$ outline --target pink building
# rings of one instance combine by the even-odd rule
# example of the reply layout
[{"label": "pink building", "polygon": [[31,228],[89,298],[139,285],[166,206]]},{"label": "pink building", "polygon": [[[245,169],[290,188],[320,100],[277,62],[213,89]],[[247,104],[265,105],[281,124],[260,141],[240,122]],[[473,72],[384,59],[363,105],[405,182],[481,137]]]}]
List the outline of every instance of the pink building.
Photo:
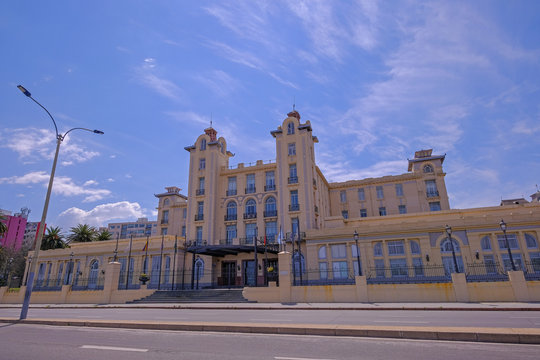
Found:
[{"label": "pink building", "polygon": [[7,221],[3,221],[7,226],[7,232],[0,237],[0,244],[4,247],[13,247],[16,251],[20,249],[22,245],[26,227],[27,222],[27,218],[22,215],[24,214],[17,214],[13,215],[6,215]]}]

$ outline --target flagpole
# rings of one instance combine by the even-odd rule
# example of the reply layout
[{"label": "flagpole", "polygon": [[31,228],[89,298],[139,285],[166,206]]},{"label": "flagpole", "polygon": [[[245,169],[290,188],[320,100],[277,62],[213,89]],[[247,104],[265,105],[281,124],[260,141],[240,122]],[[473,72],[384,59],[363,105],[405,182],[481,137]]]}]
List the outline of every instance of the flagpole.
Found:
[{"label": "flagpole", "polygon": [[300,285],[303,285],[303,277],[302,261],[301,242],[300,224],[300,220],[299,219],[297,228],[298,236],[298,248],[299,258],[300,266],[299,264],[300,276]]},{"label": "flagpole", "polygon": [[255,283],[255,287],[257,287],[257,281],[258,271],[257,266],[258,268],[257,249],[257,242],[258,232],[258,228],[256,225],[255,229],[254,246],[254,274],[255,280],[254,278]]},{"label": "flagpole", "polygon": [[294,238],[295,236],[293,231],[291,231],[291,237],[292,251],[292,255],[293,273],[293,285],[297,286],[296,285],[296,274],[295,257],[294,242]]},{"label": "flagpole", "polygon": [[164,235],[162,234],[161,248],[160,251],[160,260],[159,264],[160,266],[158,274],[159,274],[158,283],[158,290],[160,290],[161,281],[162,267],[163,248],[164,246]]},{"label": "flagpole", "polygon": [[148,276],[148,274],[146,273],[148,269],[147,257],[148,253],[149,241],[149,237],[147,234],[147,241],[145,247],[145,256],[143,268],[144,273]]},{"label": "flagpole", "polygon": [[175,235],[174,254],[173,262],[173,266],[172,285],[172,290],[175,290],[175,278],[176,266],[177,248],[177,235]]},{"label": "flagpole", "polygon": [[126,291],[128,288],[130,271],[130,266],[132,250],[132,245],[133,235],[130,236],[129,250],[127,263],[126,282]]}]

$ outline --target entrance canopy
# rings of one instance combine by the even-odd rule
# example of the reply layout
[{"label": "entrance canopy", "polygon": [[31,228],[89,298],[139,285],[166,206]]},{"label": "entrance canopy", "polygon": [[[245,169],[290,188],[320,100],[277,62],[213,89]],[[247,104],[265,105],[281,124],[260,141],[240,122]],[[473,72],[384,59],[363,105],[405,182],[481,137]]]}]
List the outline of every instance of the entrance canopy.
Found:
[{"label": "entrance canopy", "polygon": [[[252,245],[190,245],[186,251],[192,253],[202,255],[206,255],[219,257],[223,257],[227,255],[237,255],[240,253],[251,253],[255,251],[255,247]],[[257,245],[257,252],[261,254],[265,252],[273,254],[279,254],[279,244],[271,244],[266,246],[262,245]]]}]

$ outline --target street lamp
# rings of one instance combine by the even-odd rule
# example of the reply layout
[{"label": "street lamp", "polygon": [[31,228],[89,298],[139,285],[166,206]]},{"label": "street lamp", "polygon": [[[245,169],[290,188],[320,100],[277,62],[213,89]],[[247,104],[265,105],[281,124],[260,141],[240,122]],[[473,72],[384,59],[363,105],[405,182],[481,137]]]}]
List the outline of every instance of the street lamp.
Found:
[{"label": "street lamp", "polygon": [[[53,122],[55,129],[57,142],[55,154],[52,167],[44,206],[40,224],[44,226],[46,219],[48,208],[56,167],[60,146],[62,142],[69,133],[74,130],[82,130],[92,132],[96,134],[104,134],[104,132],[99,130],[93,130],[85,128],[73,128],[65,132],[63,135],[59,133],[57,125],[53,117],[47,109],[32,97],[30,92],[21,85],[16,86],[24,95],[28,97],[45,110]],[[26,319],[32,291],[33,287],[34,276],[38,262],[38,258],[43,236],[43,231],[38,231],[34,252],[34,261],[29,264],[30,267],[28,273],[27,286],[20,316],[20,320]]]},{"label": "street lamp", "polygon": [[74,252],[71,252],[70,255],[70,262],[69,275],[67,280],[68,280],[66,285],[71,285],[72,283],[73,276],[74,264],[73,260],[74,254]]},{"label": "street lamp", "polygon": [[507,249],[513,272],[514,271],[516,271],[516,267],[513,258],[512,253],[510,249],[509,243],[506,232],[507,226],[507,225],[502,218],[499,224],[500,227],[503,232]]},{"label": "street lamp", "polygon": [[448,225],[445,226],[445,232],[446,230],[447,237],[451,245],[453,259],[455,271],[457,273],[459,273],[459,270],[455,253],[455,249],[452,238],[451,237],[452,232],[452,228]]},{"label": "street lamp", "polygon": [[359,250],[358,243],[359,235],[355,229],[353,236],[354,240],[355,240],[356,246],[358,270],[358,275],[361,276],[362,276],[362,274],[360,262]]}]

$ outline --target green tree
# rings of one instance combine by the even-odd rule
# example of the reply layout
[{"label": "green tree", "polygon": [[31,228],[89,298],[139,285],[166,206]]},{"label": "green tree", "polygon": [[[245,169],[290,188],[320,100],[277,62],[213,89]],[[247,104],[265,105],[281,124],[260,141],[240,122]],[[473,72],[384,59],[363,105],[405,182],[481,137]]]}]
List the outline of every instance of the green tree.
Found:
[{"label": "green tree", "polygon": [[80,224],[75,227],[72,227],[70,230],[71,233],[69,234],[68,239],[69,242],[90,242],[96,240],[97,230],[93,227],[86,224]]},{"label": "green tree", "polygon": [[64,240],[64,236],[61,232],[61,229],[58,227],[53,227],[51,228],[47,228],[47,234],[43,238],[40,250],[58,249],[68,247]]},{"label": "green tree", "polygon": [[7,222],[7,217],[0,215],[0,237],[7,232],[7,226],[5,222]]},{"label": "green tree", "polygon": [[106,229],[105,229],[98,232],[96,237],[96,241],[102,241],[109,240],[112,238],[112,234]]}]

